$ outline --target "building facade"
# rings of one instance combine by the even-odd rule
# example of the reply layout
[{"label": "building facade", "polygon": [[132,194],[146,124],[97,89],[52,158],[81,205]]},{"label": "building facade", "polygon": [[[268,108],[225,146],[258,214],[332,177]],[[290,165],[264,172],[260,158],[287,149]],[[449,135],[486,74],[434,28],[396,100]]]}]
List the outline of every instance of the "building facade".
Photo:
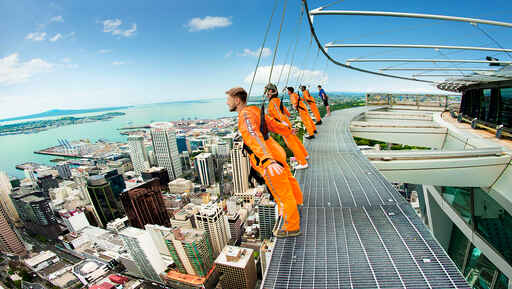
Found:
[{"label": "building facade", "polygon": [[212,186],[215,182],[215,169],[213,157],[212,153],[200,153],[194,160],[196,172],[199,178],[202,185],[207,186]]},{"label": "building facade", "polygon": [[144,143],[144,137],[141,135],[129,135],[128,138],[128,144],[130,157],[132,162],[135,173],[139,175],[145,170],[149,168],[149,161],[147,152]]},{"label": "building facade", "polygon": [[4,209],[0,205],[0,250],[5,253],[23,256],[27,254],[24,244],[21,239],[16,232],[13,225],[7,215]]},{"label": "building facade", "polygon": [[197,228],[206,231],[209,239],[212,245],[214,256],[216,258],[227,244],[231,237],[230,234],[229,224],[226,216],[223,211],[220,207],[213,203],[210,203],[201,207],[198,211],[195,216],[196,224]]},{"label": "building facade", "polygon": [[273,229],[275,225],[278,214],[277,213],[277,207],[275,202],[269,200],[268,195],[262,199],[258,205],[258,211],[260,231],[260,240],[270,239],[273,235]]},{"label": "building facade", "polygon": [[119,232],[119,235],[123,241],[130,255],[133,259],[142,275],[148,280],[152,280],[158,282],[162,281],[159,274],[163,273],[165,271],[166,267],[149,233],[144,230],[133,227],[128,227]]},{"label": "building facade", "polygon": [[163,167],[167,169],[171,180],[175,179],[182,175],[182,169],[177,146],[175,131],[172,124],[167,122],[151,123],[151,129],[150,129],[153,145],[153,147],[157,163],[159,167]]},{"label": "building facade", "polygon": [[123,217],[124,213],[123,209],[121,204],[115,196],[112,189],[111,185],[107,181],[104,176],[100,175],[90,176],[87,182],[87,188],[90,198],[100,222],[102,227],[104,227],[111,221],[117,218]]},{"label": "building facade", "polygon": [[126,190],[121,195],[121,201],[123,205],[125,213],[129,220],[131,226],[143,229],[146,224],[151,224],[165,226],[169,227],[170,225],[169,217],[162,198],[162,192],[161,194],[159,179],[151,179],[151,180]]},{"label": "building facade", "polygon": [[148,181],[154,178],[158,178],[159,179],[159,183],[162,191],[166,191],[168,190],[169,178],[169,174],[166,168],[154,167],[153,167],[146,170],[142,171],[141,176],[144,181]]},{"label": "building facade", "polygon": [[252,249],[236,247],[234,246],[226,246],[215,261],[217,270],[221,273],[220,280],[223,289],[254,289],[256,285],[257,275],[256,267]]},{"label": "building facade", "polygon": [[243,193],[249,189],[249,180],[248,182],[250,168],[249,161],[248,157],[244,154],[243,149],[243,142],[235,142],[231,151],[231,160],[233,177],[234,193],[239,193],[239,194]]}]

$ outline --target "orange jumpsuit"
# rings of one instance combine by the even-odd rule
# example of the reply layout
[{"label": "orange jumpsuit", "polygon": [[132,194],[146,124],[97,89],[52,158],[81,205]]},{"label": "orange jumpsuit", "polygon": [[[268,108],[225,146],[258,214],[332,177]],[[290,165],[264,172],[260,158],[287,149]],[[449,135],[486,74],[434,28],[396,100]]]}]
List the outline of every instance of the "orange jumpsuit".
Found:
[{"label": "orange jumpsuit", "polygon": [[[297,207],[297,202],[293,194],[292,186],[287,175],[287,170],[285,167],[279,174],[273,173],[267,168],[273,161],[282,158],[282,152],[275,151],[276,147],[274,143],[278,144],[270,136],[266,142],[260,130],[260,109],[255,106],[248,106],[239,111],[239,121],[238,126],[244,142],[249,148],[249,157],[251,165],[264,179],[269,190],[272,194],[278,205],[279,211],[283,218],[283,224],[282,229],[286,231],[294,231],[300,229],[300,219]],[[278,156],[277,159],[274,155]]]},{"label": "orange jumpsuit", "polygon": [[285,142],[288,147],[293,153],[295,157],[300,165],[304,165],[307,163],[306,158],[308,154],[304,146],[295,134],[292,133],[292,127],[290,122],[285,112],[285,111],[289,113],[283,105],[283,112],[280,108],[281,103],[280,99],[276,96],[272,96],[269,101],[268,114],[272,119],[285,125],[290,129],[284,130],[283,133],[279,133],[283,138]]},{"label": "orange jumpsuit", "polygon": [[313,136],[315,131],[316,131],[316,127],[308,112],[306,104],[302,100],[297,93],[292,93],[290,96],[290,100],[293,106],[293,107],[297,109],[299,113],[299,115],[307,131],[310,136]]},{"label": "orange jumpsuit", "polygon": [[311,110],[313,113],[317,122],[321,121],[321,117],[317,106],[315,100],[310,94],[308,90],[307,89],[303,91],[303,97],[309,105]]}]

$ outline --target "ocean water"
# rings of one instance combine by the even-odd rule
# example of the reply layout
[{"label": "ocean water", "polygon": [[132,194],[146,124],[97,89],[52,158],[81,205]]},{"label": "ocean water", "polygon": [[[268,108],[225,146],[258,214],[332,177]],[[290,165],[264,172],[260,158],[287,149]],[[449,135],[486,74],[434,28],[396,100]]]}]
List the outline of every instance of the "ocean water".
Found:
[{"label": "ocean water", "polygon": [[[158,121],[172,121],[184,118],[196,118],[209,119],[236,115],[229,112],[224,98],[186,102],[179,102],[142,105],[120,111],[127,114],[108,121],[103,121],[65,126],[44,131],[34,134],[0,136],[0,171],[5,171],[9,176],[24,177],[23,171],[16,170],[15,165],[31,161],[43,164],[53,164],[49,161],[58,157],[34,154],[33,152],[45,148],[58,145],[57,139],[77,140],[82,139],[88,139],[92,142],[102,139],[110,141],[126,141],[126,136],[120,134],[119,128],[130,126],[142,126]],[[96,115],[104,113],[90,113],[87,115]]]}]

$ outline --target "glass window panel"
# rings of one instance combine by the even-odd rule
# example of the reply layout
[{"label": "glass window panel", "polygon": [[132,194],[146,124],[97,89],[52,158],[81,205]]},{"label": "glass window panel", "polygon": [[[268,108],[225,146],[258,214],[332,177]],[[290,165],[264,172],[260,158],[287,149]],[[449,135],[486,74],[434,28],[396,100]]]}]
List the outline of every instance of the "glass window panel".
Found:
[{"label": "glass window panel", "polygon": [[455,187],[442,187],[440,190],[438,186],[438,191],[442,192],[443,197],[459,214],[468,224],[471,224],[471,188]]},{"label": "glass window panel", "polygon": [[491,284],[494,273],[496,268],[481,252],[478,248],[472,246],[472,250],[470,252],[469,260],[464,273],[465,277],[469,284],[472,288],[485,289],[490,289]]},{"label": "glass window panel", "polygon": [[491,89],[483,89],[483,93],[480,96],[480,112],[479,119],[486,121],[488,121],[489,115],[489,109],[491,98]]},{"label": "glass window panel", "polygon": [[500,91],[501,97],[500,118],[501,123],[506,127],[511,128],[512,128],[512,88],[501,88]]},{"label": "glass window panel", "polygon": [[509,280],[504,274],[500,272],[500,273],[497,279],[496,283],[494,287],[494,289],[507,289],[509,288],[508,283],[509,285]]},{"label": "glass window panel", "polygon": [[474,209],[476,229],[479,234],[498,251],[509,264],[512,264],[512,243],[512,216],[497,202],[486,192],[479,188],[474,188],[475,207],[475,211]]},{"label": "glass window panel", "polygon": [[469,240],[465,236],[458,228],[457,226],[453,226],[453,227],[448,253],[450,257],[461,271],[464,263],[465,257],[466,252]]}]

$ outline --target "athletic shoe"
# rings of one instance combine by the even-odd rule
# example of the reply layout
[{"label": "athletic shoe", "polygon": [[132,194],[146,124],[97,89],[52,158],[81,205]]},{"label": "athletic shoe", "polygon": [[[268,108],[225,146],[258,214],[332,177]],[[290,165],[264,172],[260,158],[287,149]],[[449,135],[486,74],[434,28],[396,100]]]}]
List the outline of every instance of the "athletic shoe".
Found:
[{"label": "athletic shoe", "polygon": [[310,136],[311,135],[306,135],[305,138],[308,139],[312,139],[316,137],[314,135]]},{"label": "athletic shoe", "polygon": [[321,119],[320,121],[316,122],[315,125],[321,125],[322,123]]},{"label": "athletic shoe", "polygon": [[297,170],[304,169],[308,168],[308,164],[307,163],[303,165],[297,165],[294,167],[296,171]]},{"label": "athletic shoe", "polygon": [[309,154],[308,156],[305,157],[306,160],[309,160],[310,158]]},{"label": "athletic shoe", "polygon": [[290,231],[286,231],[281,229],[279,230],[274,232],[274,236],[277,238],[280,238],[293,237],[301,235],[301,233],[300,229],[298,230]]}]

